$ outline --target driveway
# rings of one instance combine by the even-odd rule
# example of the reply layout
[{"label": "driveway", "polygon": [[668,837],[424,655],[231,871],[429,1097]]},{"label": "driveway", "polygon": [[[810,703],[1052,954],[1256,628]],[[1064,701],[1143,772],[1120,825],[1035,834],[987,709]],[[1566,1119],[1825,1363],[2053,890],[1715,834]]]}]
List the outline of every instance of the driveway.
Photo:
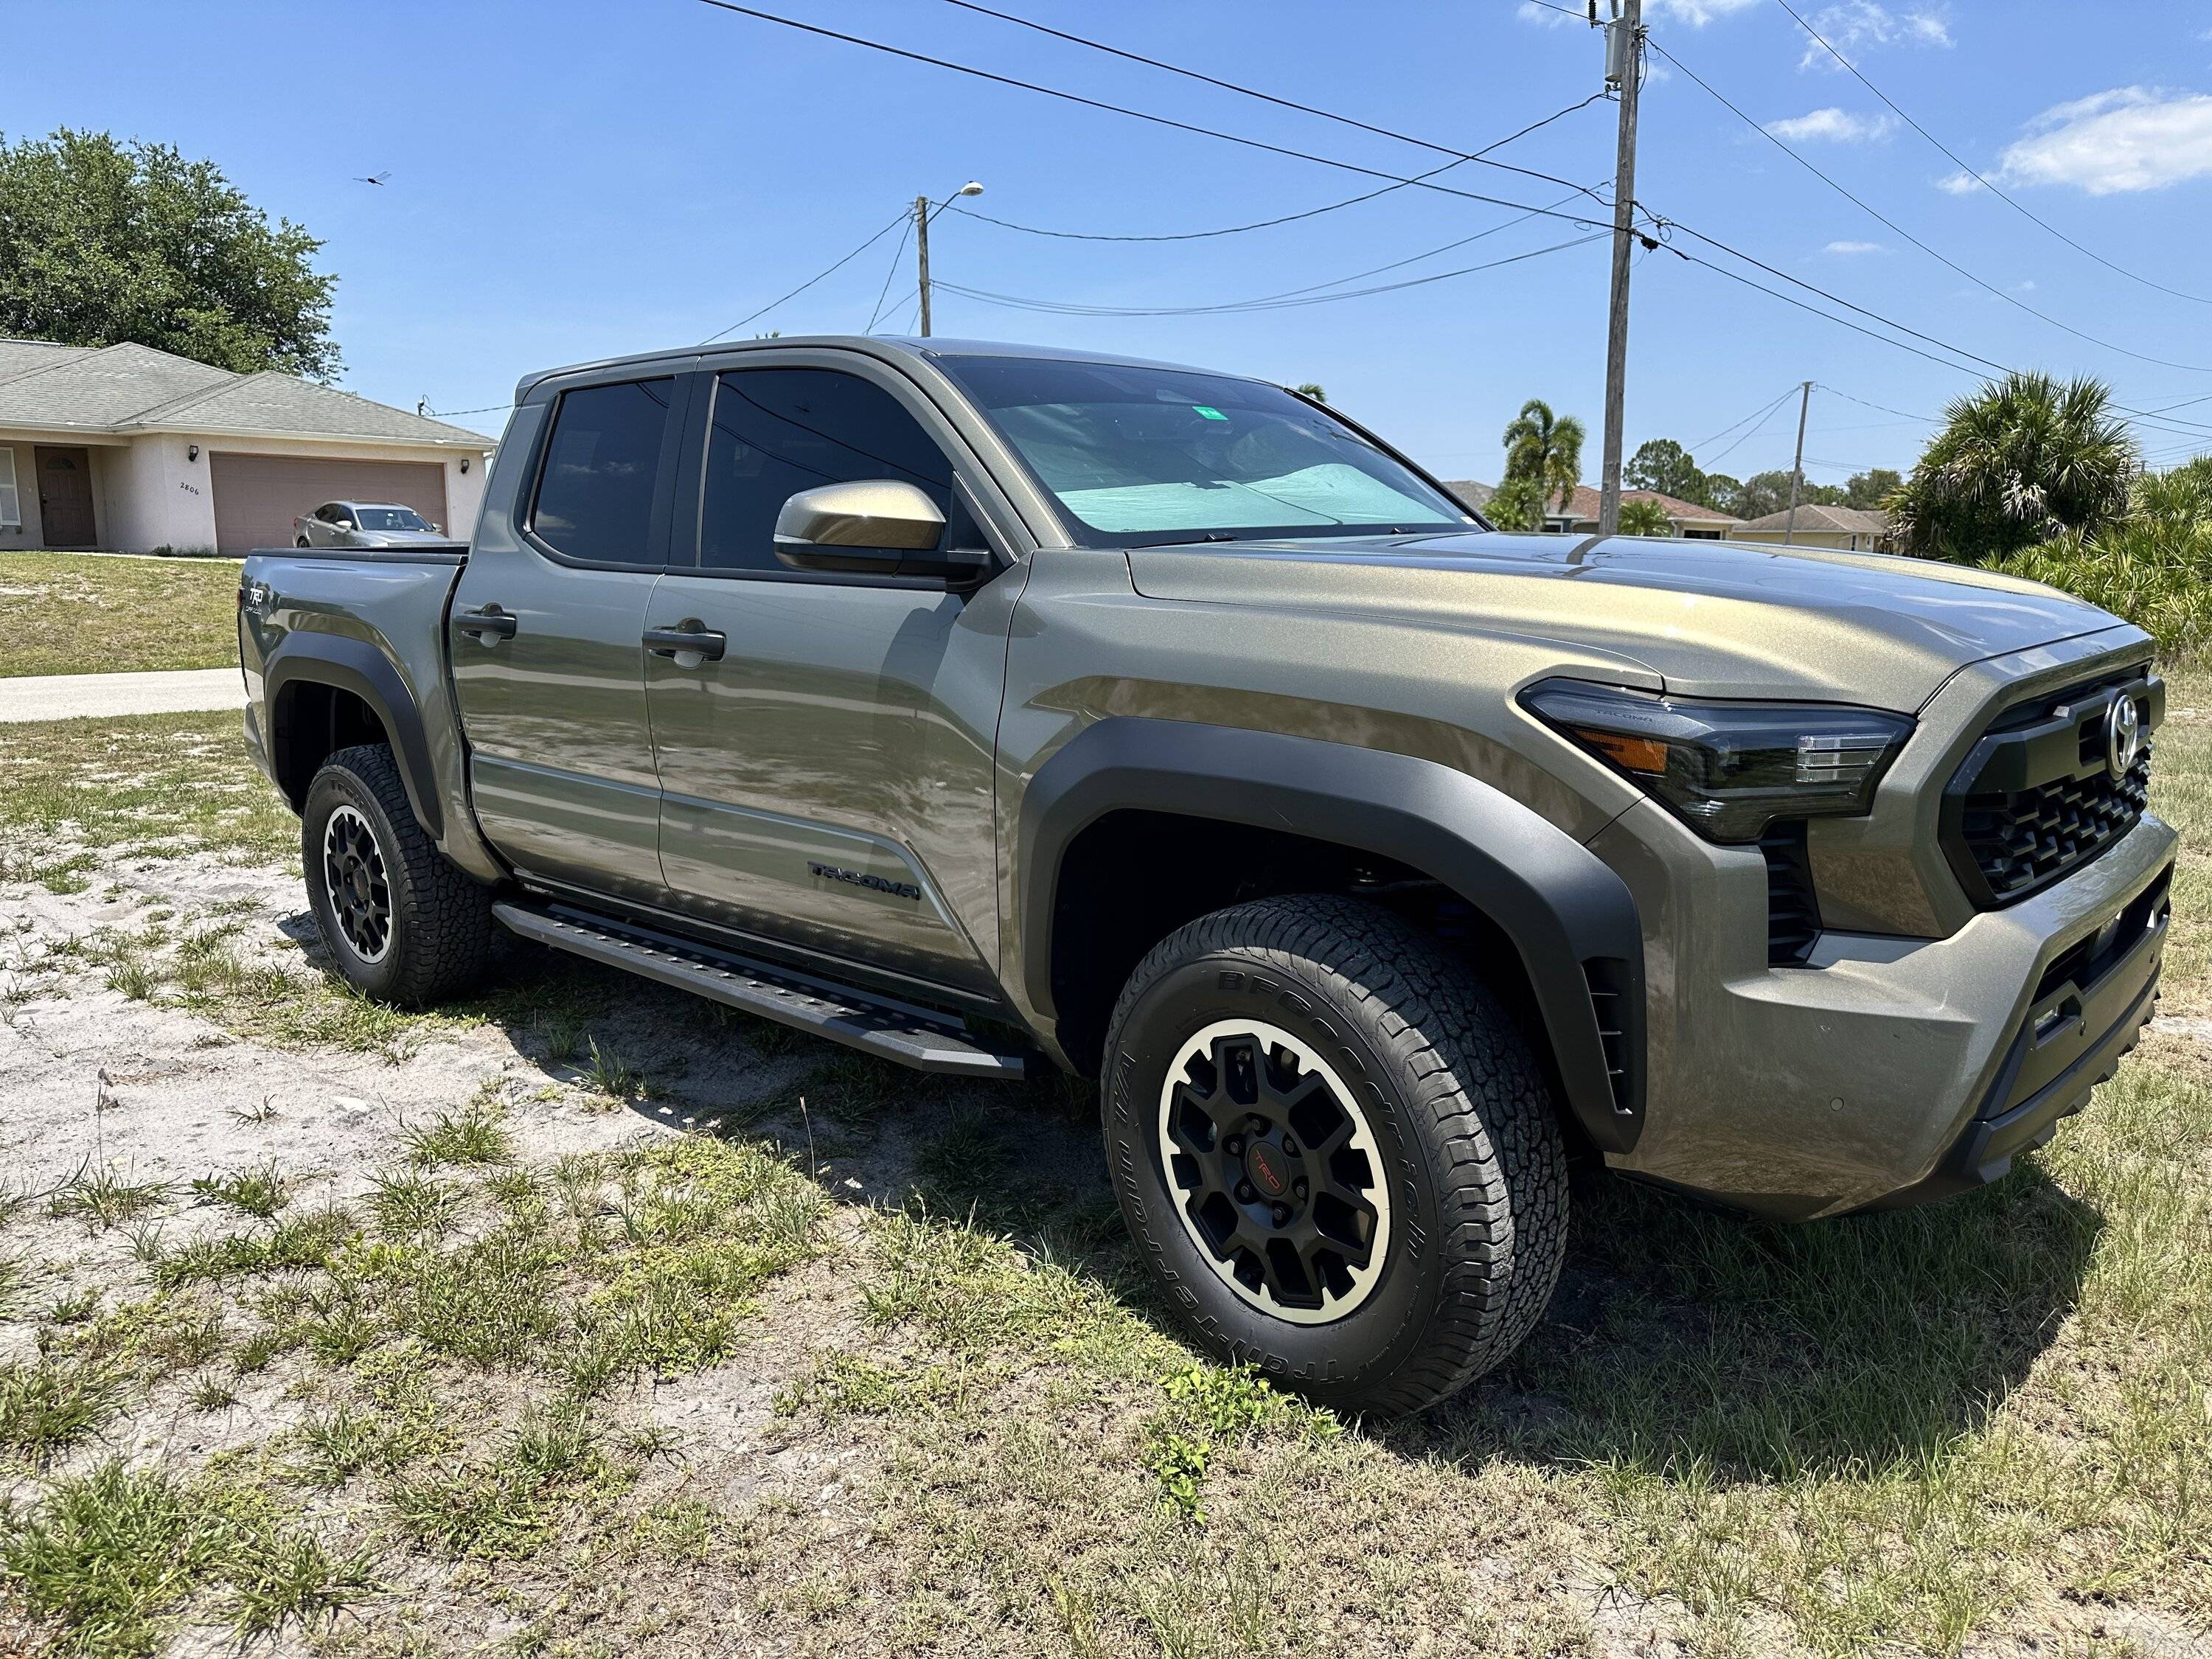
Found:
[{"label": "driveway", "polygon": [[213,711],[244,707],[245,696],[240,669],[230,667],[202,670],[0,678],[0,723],[37,721],[85,717],[113,717],[180,712]]}]

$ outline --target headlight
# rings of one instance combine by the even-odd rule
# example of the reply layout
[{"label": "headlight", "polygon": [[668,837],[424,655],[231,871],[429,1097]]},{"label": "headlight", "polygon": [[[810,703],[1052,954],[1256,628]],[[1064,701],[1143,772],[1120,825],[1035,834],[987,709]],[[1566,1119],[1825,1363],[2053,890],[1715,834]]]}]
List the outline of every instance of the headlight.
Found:
[{"label": "headlight", "polygon": [[1877,782],[1913,730],[1913,720],[1895,714],[1832,704],[1761,704],[1678,699],[1574,680],[1548,679],[1527,689],[1520,701],[1540,718],[1657,797],[1707,839],[1725,843],[1755,842],[1771,820],[1863,814],[1870,810]]}]

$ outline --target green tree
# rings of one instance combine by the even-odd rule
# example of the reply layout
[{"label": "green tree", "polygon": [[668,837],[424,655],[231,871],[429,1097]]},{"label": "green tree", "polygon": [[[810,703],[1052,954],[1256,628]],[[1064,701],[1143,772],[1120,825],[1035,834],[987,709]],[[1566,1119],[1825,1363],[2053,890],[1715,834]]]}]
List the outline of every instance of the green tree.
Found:
[{"label": "green tree", "polygon": [[1903,486],[1902,476],[1893,470],[1876,468],[1853,476],[1848,480],[1841,505],[1854,508],[1869,510],[1878,509]]},{"label": "green tree", "polygon": [[1586,429],[1577,417],[1558,417],[1545,401],[1533,398],[1525,403],[1516,419],[1506,428],[1503,440],[1506,453],[1505,481],[1527,480],[1539,486],[1542,503],[1567,507],[1580,480],[1580,458]]},{"label": "green tree", "polygon": [[1647,498],[1623,500],[1620,511],[1620,532],[1624,535],[1640,537],[1672,537],[1675,528],[1666,511],[1657,501]]},{"label": "green tree", "polygon": [[1325,389],[1322,384],[1315,382],[1304,382],[1297,386],[1294,389],[1299,395],[1308,398],[1316,402],[1324,404],[1328,401]]},{"label": "green tree", "polygon": [[1480,510],[1484,517],[1498,530],[1528,532],[1543,529],[1545,497],[1543,487],[1534,478],[1509,478],[1500,484]]},{"label": "green tree", "polygon": [[1736,505],[1742,488],[1741,483],[1731,476],[1721,473],[1705,474],[1705,491],[1699,502],[1719,512],[1739,517],[1748,516],[1740,513]]},{"label": "green tree", "polygon": [[1928,447],[1897,494],[1893,507],[1903,545],[1910,552],[1967,562],[1999,558],[2071,532],[2091,536],[2125,514],[2140,457],[2123,423],[2111,414],[2109,388],[2086,376],[2063,382],[2045,374],[2014,374],[1948,405],[1945,426]]},{"label": "green tree", "polygon": [[1675,440],[1654,438],[1641,444],[1624,470],[1625,482],[1632,488],[1653,490],[1700,505],[1713,505],[1706,497],[1709,480],[1695,464],[1693,458]]},{"label": "green tree", "polygon": [[287,219],[270,222],[207,161],[188,161],[175,148],[62,128],[47,139],[0,140],[0,333],[92,347],[129,340],[244,374],[272,368],[328,381],[342,361],[328,331],[335,277],[315,270],[310,262],[323,243]]}]

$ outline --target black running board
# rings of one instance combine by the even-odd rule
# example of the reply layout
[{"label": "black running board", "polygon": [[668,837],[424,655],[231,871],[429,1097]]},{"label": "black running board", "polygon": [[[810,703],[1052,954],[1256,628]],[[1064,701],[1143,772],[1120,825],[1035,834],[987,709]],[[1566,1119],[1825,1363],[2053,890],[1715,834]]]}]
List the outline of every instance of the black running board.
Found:
[{"label": "black running board", "polygon": [[501,901],[492,907],[495,918],[518,935],[923,1071],[982,1079],[1017,1080],[1030,1074],[1033,1057],[1018,1051],[997,1051],[976,1043],[957,1017],[885,999],[687,941],[558,907],[541,908]]}]

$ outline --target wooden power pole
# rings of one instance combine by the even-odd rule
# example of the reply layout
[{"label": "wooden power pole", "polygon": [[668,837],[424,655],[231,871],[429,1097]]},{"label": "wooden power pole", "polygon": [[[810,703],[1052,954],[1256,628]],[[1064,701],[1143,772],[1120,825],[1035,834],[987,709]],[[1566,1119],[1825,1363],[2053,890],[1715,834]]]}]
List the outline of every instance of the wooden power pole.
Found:
[{"label": "wooden power pole", "polygon": [[1619,532],[1632,254],[1634,244],[1635,176],[1640,66],[1644,40],[1640,0],[1626,0],[1607,29],[1607,78],[1618,83],[1620,105],[1613,248],[1599,532],[1608,537]]},{"label": "wooden power pole", "polygon": [[932,204],[925,194],[916,198],[914,207],[918,257],[919,329],[921,337],[930,337],[932,324],[932,304],[928,239]]},{"label": "wooden power pole", "polygon": [[1809,380],[1803,383],[1801,401],[1801,412],[1791,480],[1790,493],[1784,543],[1785,546],[1792,544],[1802,477],[1804,441],[1809,409],[1809,396],[1814,384]]}]

